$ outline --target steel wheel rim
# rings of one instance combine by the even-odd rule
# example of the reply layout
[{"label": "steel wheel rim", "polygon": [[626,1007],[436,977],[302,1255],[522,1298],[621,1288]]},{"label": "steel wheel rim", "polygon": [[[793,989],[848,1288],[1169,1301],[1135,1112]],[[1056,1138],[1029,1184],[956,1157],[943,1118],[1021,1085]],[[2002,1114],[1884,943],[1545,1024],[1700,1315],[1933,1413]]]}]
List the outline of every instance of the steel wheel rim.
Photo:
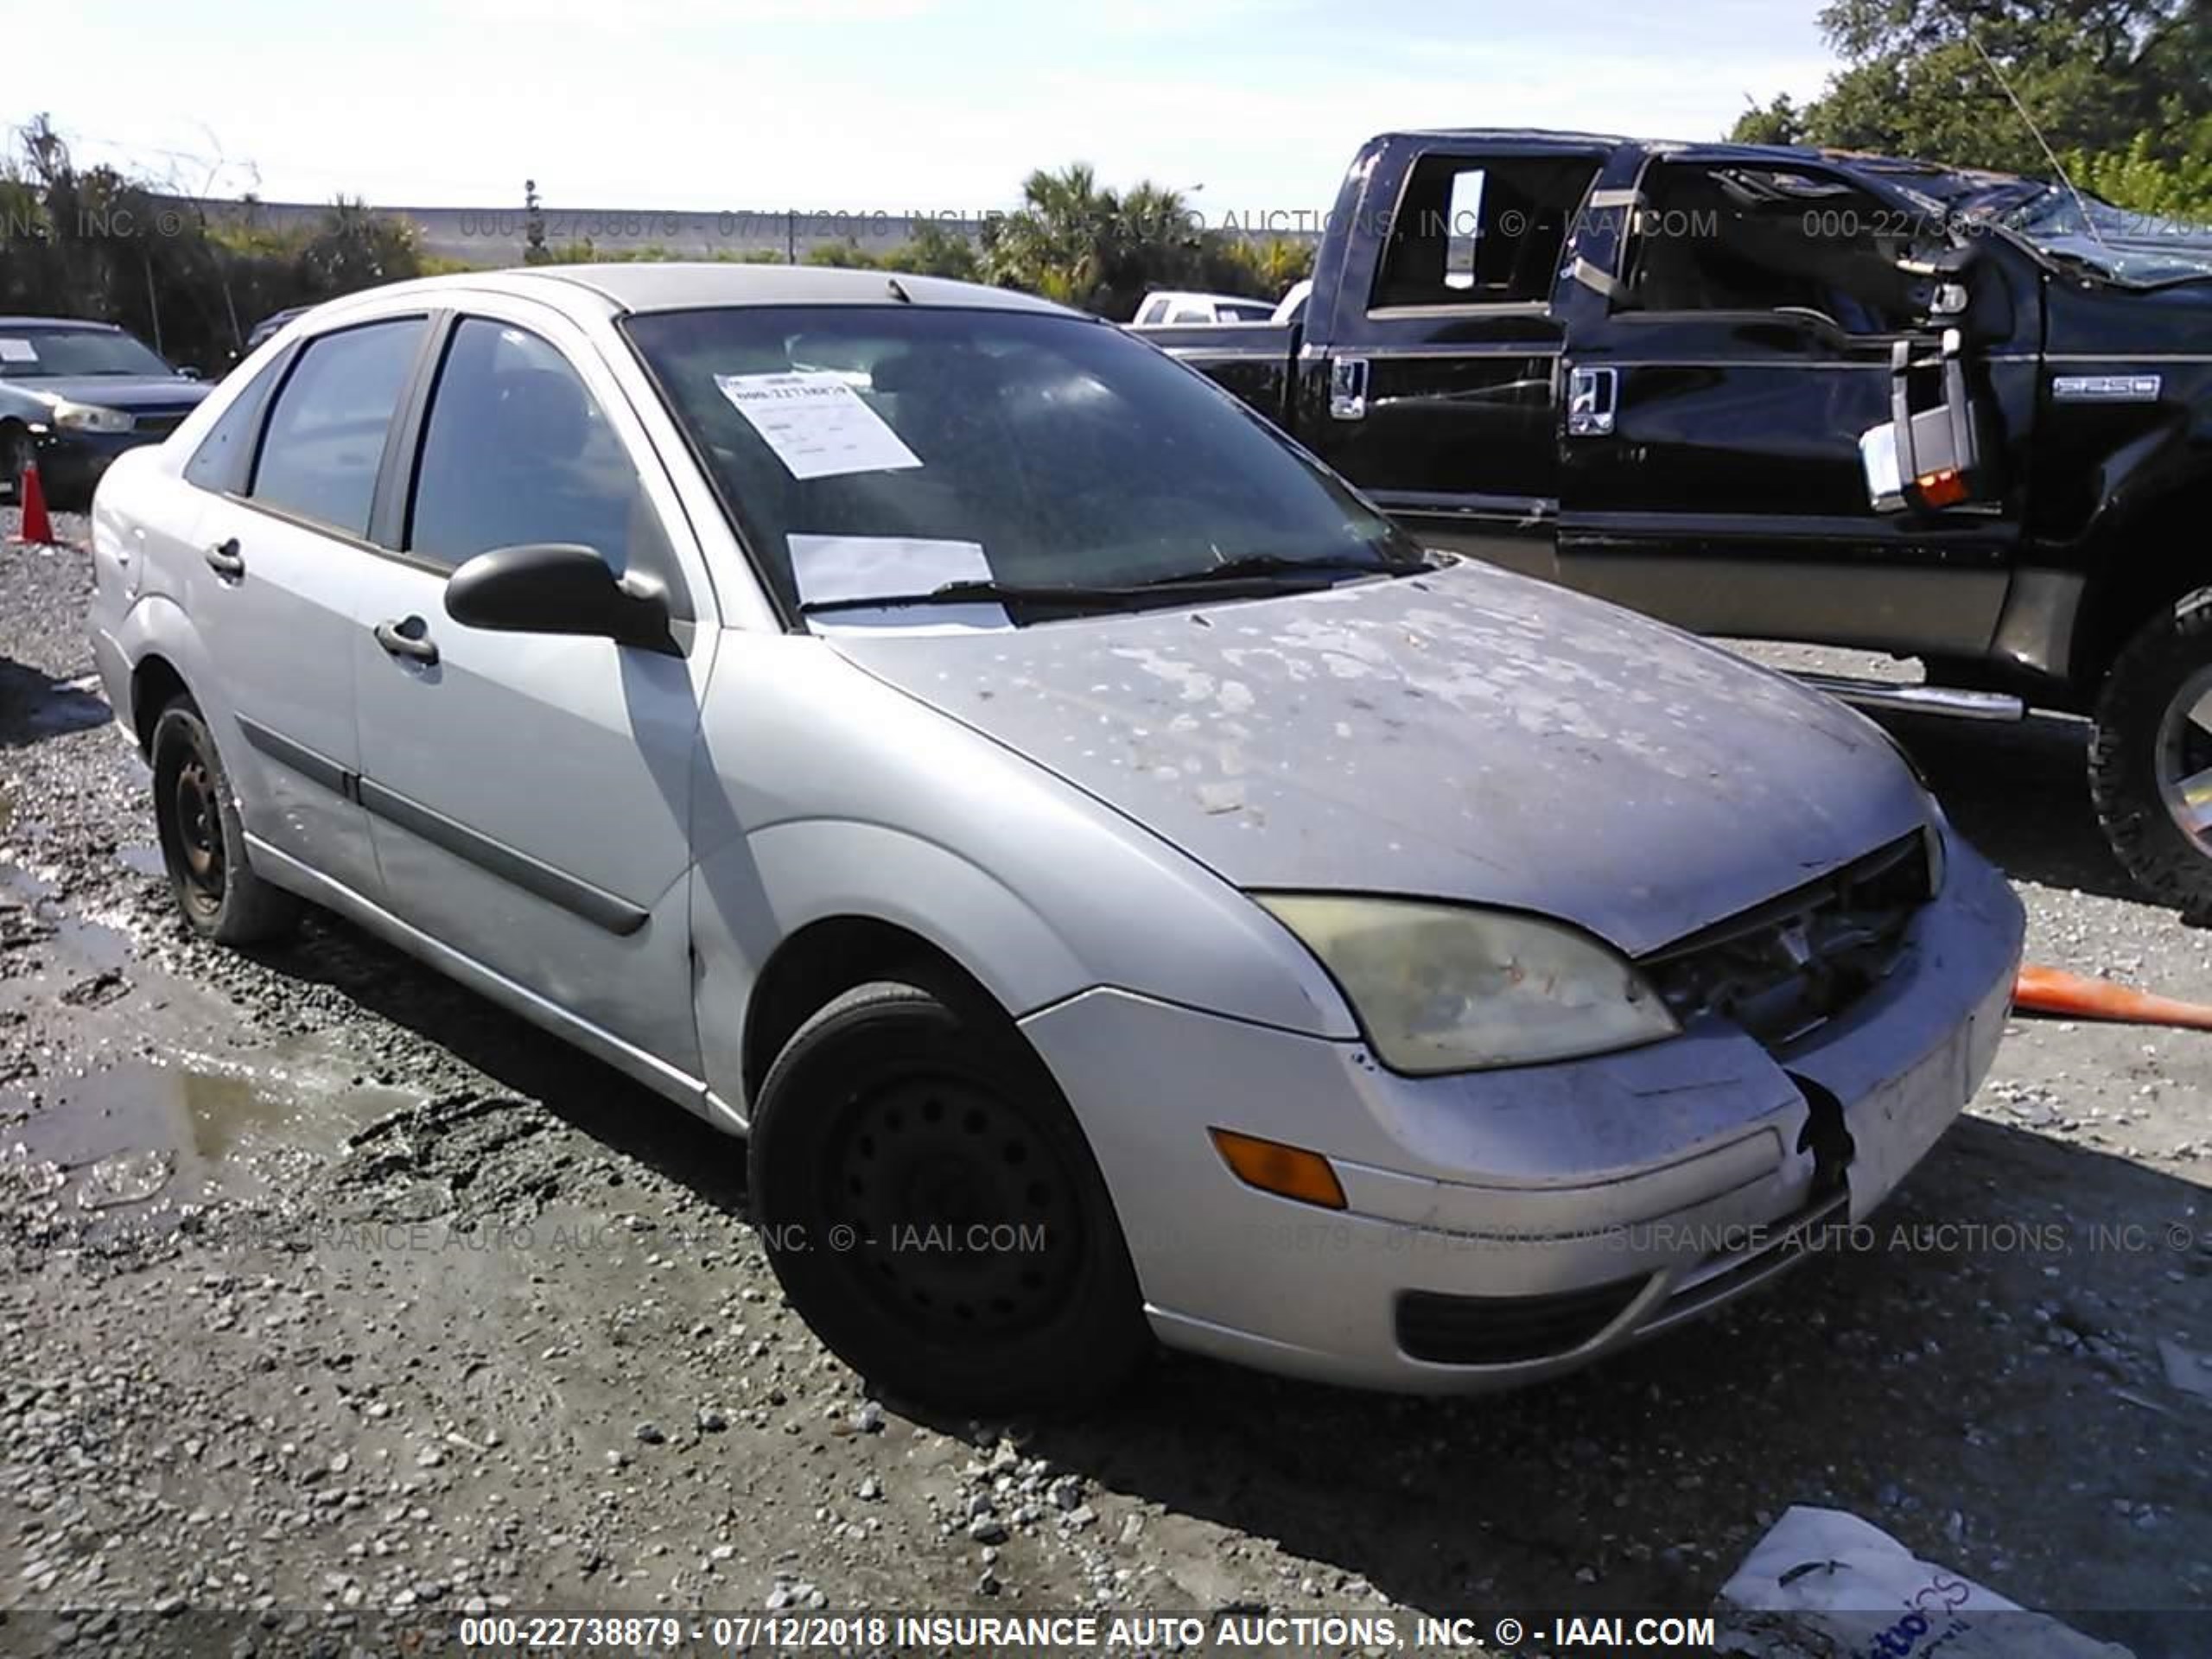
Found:
[{"label": "steel wheel rim", "polygon": [[1007,1098],[976,1078],[907,1075],[870,1084],[847,1101],[832,1131],[821,1210],[830,1236],[817,1242],[877,1313],[924,1338],[1016,1341],[1045,1327],[1065,1301],[1084,1266],[1086,1250],[1076,1180],[1059,1148]]},{"label": "steel wheel rim", "polygon": [[180,766],[171,789],[177,843],[178,876],[187,900],[205,913],[219,909],[227,874],[219,804],[206,760],[195,752]]}]

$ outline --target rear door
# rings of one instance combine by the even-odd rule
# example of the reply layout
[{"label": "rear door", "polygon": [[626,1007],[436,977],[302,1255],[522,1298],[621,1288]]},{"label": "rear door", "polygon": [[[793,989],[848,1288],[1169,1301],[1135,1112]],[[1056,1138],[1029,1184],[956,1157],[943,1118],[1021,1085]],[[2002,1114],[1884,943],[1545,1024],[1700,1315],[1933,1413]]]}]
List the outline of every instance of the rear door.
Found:
[{"label": "rear door", "polygon": [[1819,164],[1718,150],[1661,156],[1641,169],[1617,234],[1573,263],[1567,407],[1562,426],[1560,575],[1566,582],[1700,631],[1962,656],[1980,655],[1997,625],[2021,527],[2025,470],[2005,464],[2025,440],[2032,412],[2032,372],[1964,332],[1962,362],[1986,462],[1973,497],[1936,510],[1875,505],[1860,438],[1892,421],[1895,353],[1908,352],[1914,408],[1941,397],[1942,334],[1926,254],[1944,241],[1922,209]]},{"label": "rear door", "polygon": [[[423,389],[411,484],[404,467],[390,507],[400,556],[378,561],[355,588],[348,649],[356,689],[363,796],[390,909],[403,920],[595,1028],[663,1083],[696,1077],[699,1062],[689,957],[690,810],[700,702],[718,636],[704,567],[667,477],[616,383],[580,329],[524,301],[487,301],[453,321]],[[589,545],[618,571],[649,572],[668,586],[685,653],[668,656],[601,639],[476,630],[452,620],[442,602],[448,574],[477,553],[537,542]]]},{"label": "rear door", "polygon": [[1526,138],[1502,141],[1442,136],[1395,143],[1381,155],[1350,225],[1336,227],[1350,242],[1328,315],[1309,315],[1298,430],[1313,449],[1425,542],[1549,575],[1558,489],[1557,415],[1562,331],[1551,304],[1562,249],[1609,146],[1597,141]]},{"label": "rear door", "polygon": [[218,676],[207,693],[232,725],[217,739],[237,779],[246,830],[256,842],[369,899],[377,895],[376,870],[362,810],[346,789],[358,760],[351,663],[353,608],[363,573],[379,563],[371,538],[371,507],[397,407],[428,334],[423,316],[378,321],[314,337],[240,396],[188,464],[187,479],[206,491],[192,551],[178,563],[183,602]]}]

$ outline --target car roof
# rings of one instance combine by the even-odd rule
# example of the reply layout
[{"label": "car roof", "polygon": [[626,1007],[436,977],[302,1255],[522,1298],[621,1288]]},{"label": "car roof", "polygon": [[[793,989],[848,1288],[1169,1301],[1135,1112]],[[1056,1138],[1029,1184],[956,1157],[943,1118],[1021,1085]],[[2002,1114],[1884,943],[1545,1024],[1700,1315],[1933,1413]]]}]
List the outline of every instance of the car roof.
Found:
[{"label": "car roof", "polygon": [[1540,129],[1466,127],[1405,130],[1381,137],[1486,144],[1526,145],[1536,149],[1578,149],[1634,145],[1660,155],[1688,155],[1700,161],[1785,166],[1818,161],[1843,170],[1871,174],[1891,181],[1925,185],[1936,181],[1955,180],[1968,187],[1980,188],[2013,181],[2018,175],[1840,148],[1636,138],[1611,134]]},{"label": "car roof", "polygon": [[124,332],[119,325],[105,321],[49,315],[21,315],[17,316],[0,316],[0,328],[30,328],[61,327],[118,333]]},{"label": "car roof", "polygon": [[574,264],[456,273],[365,290],[361,296],[434,301],[442,289],[488,291],[556,302],[589,294],[617,314],[760,306],[910,303],[918,305],[1083,315],[1052,302],[1008,289],[900,272],[810,266],[743,264],[726,262],[627,262]]}]

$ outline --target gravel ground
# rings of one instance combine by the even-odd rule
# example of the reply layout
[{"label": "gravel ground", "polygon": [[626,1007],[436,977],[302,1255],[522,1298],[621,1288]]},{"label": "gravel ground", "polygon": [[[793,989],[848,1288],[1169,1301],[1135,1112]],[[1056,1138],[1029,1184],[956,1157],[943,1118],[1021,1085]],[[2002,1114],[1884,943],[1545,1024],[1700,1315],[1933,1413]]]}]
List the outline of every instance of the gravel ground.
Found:
[{"label": "gravel ground", "polygon": [[[2139,1610],[2212,1608],[2212,1408],[2161,1355],[2212,1351],[2211,1036],[2016,1021],[1980,1099],[1880,1217],[1873,1246],[1815,1262],[1747,1306],[1560,1384],[1466,1402],[1366,1397],[1170,1359],[1116,1409],[1082,1424],[934,1422],[874,1399],[785,1309],[745,1217],[739,1147],[340,923],[315,919],[296,944],[248,957],[188,939],[157,878],[143,766],[111,725],[79,632],[88,573],[81,553],[0,552],[0,1609],[884,1608],[1702,1609],[1753,1541],[1793,1502],[1854,1510],[1931,1559],[2150,1654],[2196,1652]],[[2212,1001],[2212,938],[2134,899],[2101,843],[2082,791],[2081,728],[2041,719],[2012,729],[1899,724],[1961,825],[2020,885],[2035,960]]]}]

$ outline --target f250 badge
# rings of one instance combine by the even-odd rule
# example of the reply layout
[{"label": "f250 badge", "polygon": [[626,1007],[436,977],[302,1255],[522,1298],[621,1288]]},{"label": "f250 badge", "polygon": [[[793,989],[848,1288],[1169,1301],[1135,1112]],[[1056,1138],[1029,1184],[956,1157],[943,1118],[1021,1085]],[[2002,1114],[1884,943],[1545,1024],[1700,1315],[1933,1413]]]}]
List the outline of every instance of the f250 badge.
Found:
[{"label": "f250 badge", "polygon": [[2140,375],[2071,375],[2053,377],[2051,395],[2056,402],[2110,402],[2137,403],[2158,401],[2162,386],[2162,377],[2156,374]]}]

